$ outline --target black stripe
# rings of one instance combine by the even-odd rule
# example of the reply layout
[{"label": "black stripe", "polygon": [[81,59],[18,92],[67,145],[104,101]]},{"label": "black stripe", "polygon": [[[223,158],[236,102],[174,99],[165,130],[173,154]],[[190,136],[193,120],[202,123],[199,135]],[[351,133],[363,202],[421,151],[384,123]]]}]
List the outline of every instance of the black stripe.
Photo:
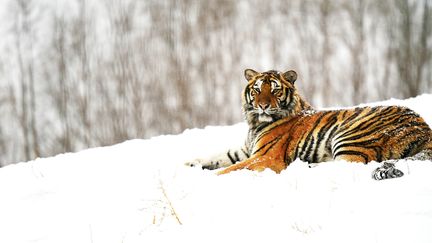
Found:
[{"label": "black stripe", "polygon": [[344,122],[346,115],[346,113],[349,111],[347,110],[343,110],[340,112],[338,113],[342,113],[342,118],[341,118]]},{"label": "black stripe", "polygon": [[300,157],[309,162],[311,162],[311,160],[309,158],[313,145],[314,147],[315,142],[315,138],[312,136],[311,140],[306,150],[304,155],[301,156],[303,157]]},{"label": "black stripe", "polygon": [[250,103],[252,100],[252,98],[250,94],[250,89],[249,85],[247,86],[246,87],[244,92],[246,103]]},{"label": "black stripe", "polygon": [[[289,160],[288,161],[288,156],[290,151],[287,149],[286,149],[284,154],[284,158],[283,158],[286,165],[287,165],[291,162],[293,161],[289,156]],[[287,138],[287,140],[286,138],[283,144],[283,148],[288,148],[288,145],[291,140],[292,140],[291,137],[291,136]]]},{"label": "black stripe", "polygon": [[[353,129],[351,132],[347,133],[347,132],[340,136],[339,138],[343,138],[338,140],[333,149],[334,150],[338,148],[340,144],[341,143],[350,140],[357,140],[357,139],[371,135],[379,131],[380,130],[387,128],[392,125],[393,121],[392,123],[383,123],[386,121],[380,120],[374,124],[375,128],[370,130],[366,130],[362,133],[362,129]],[[414,122],[414,124],[410,122],[410,125],[415,125],[417,126],[422,124],[423,123]],[[399,129],[403,127],[396,127],[391,130],[394,131]],[[357,135],[349,137],[348,136],[353,134],[355,133],[361,133]],[[402,121],[400,122],[402,123],[397,125],[405,125],[407,124]],[[384,135],[385,134],[380,134],[381,136],[378,138],[382,138],[382,135]],[[411,117],[407,117],[407,119],[409,118]],[[372,124],[369,125],[372,126]]]},{"label": "black stripe", "polygon": [[306,133],[304,133],[296,146],[295,154],[295,158],[294,159],[299,157],[299,153],[300,145],[301,141],[303,141],[305,136],[308,134]]},{"label": "black stripe", "polygon": [[[256,132],[258,134],[256,138],[255,139],[257,142],[263,138],[266,135],[270,133],[275,129],[281,126],[283,126],[287,124],[288,123],[292,122],[293,119],[297,119],[296,124],[298,123],[300,119],[296,116],[291,116],[293,117],[285,117],[284,119],[271,123],[266,123],[262,124],[257,128],[261,128]],[[293,127],[295,126],[294,124]]]},{"label": "black stripe", "polygon": [[250,157],[248,152],[243,148],[241,150],[248,159]]},{"label": "black stripe", "polygon": [[280,105],[282,109],[286,109],[288,107],[287,98],[288,98],[289,90],[287,87],[283,87],[282,92],[283,92],[281,98],[280,96],[281,102],[280,100]]},{"label": "black stripe", "polygon": [[337,147],[334,147],[335,151],[336,150],[340,148],[352,146],[359,146],[364,147],[371,144],[376,142],[380,140],[380,138],[374,137],[373,138],[365,140],[359,141],[353,141],[342,144]]},{"label": "black stripe", "polygon": [[[344,131],[340,136],[340,137],[344,137],[350,135],[359,131],[361,127],[365,127],[372,123],[376,122],[375,118],[378,119],[378,117],[375,112],[378,108],[379,107],[372,107],[372,108],[367,114],[360,116],[356,117],[356,119],[353,119],[353,123],[359,122],[360,120],[365,119],[366,121],[366,123],[361,123],[355,126],[350,125],[352,126],[347,127]],[[340,125],[342,126],[346,124],[346,122],[344,122]],[[374,115],[376,117],[369,117],[370,115]]]},{"label": "black stripe", "polygon": [[[375,134],[377,131],[382,129],[382,127],[378,127],[378,128],[373,129],[363,133],[359,134],[355,136],[342,138],[343,139],[338,140],[333,147],[333,151],[335,151],[339,149],[340,147],[344,147],[344,144],[341,143],[346,142],[352,140],[357,140],[357,139],[366,137],[372,134]],[[377,140],[381,139],[384,134],[381,133],[380,136],[374,138],[372,139]],[[358,132],[362,132],[361,129],[360,131],[356,131]]]},{"label": "black stripe", "polygon": [[227,155],[230,160],[232,164],[236,164],[234,163],[237,162],[230,154],[230,149],[227,153]]},{"label": "black stripe", "polygon": [[[361,111],[354,117],[350,116],[352,117],[348,118],[351,121],[345,122],[344,122],[340,125],[347,125],[347,123],[349,123],[353,124],[365,119],[368,121],[371,119],[373,119],[370,121],[374,122],[373,118],[377,118],[376,115],[378,113],[382,115],[386,115],[387,112],[391,113],[391,110],[385,111],[381,113],[377,112],[378,109],[383,108],[378,106],[377,107],[373,107],[359,108]],[[352,128],[356,128],[360,126],[365,126],[365,124],[363,123],[361,123],[356,126],[348,126],[347,130],[348,132],[351,131]],[[369,108],[369,111],[365,114],[360,114],[364,111],[367,111]],[[369,117],[371,116],[376,116],[374,117]]]},{"label": "black stripe", "polygon": [[309,147],[310,149],[309,143],[311,139],[312,136],[313,138],[313,134],[315,130],[320,123],[324,116],[332,112],[333,111],[326,111],[322,113],[321,112],[320,116],[315,123],[312,128],[309,132],[301,149],[300,158],[304,158],[304,155],[306,151],[306,147]]},{"label": "black stripe", "polygon": [[239,156],[238,151],[235,151],[234,153],[236,161],[240,161],[240,160]]},{"label": "black stripe", "polygon": [[415,141],[411,141],[408,145],[402,152],[400,156],[401,158],[405,158],[413,155],[419,152],[418,149],[419,151],[418,147],[424,145],[429,140],[413,140]]},{"label": "black stripe", "polygon": [[[387,127],[392,124],[383,124],[380,126],[376,127],[373,129],[355,136],[350,137],[346,137],[338,141],[335,145],[333,150],[335,150],[339,148],[340,147],[340,143],[350,140],[356,140],[360,138],[375,134],[377,132],[382,129]],[[409,122],[411,123],[406,123],[396,124],[400,126],[398,126],[394,127],[389,133],[403,129],[406,129],[410,127],[417,126],[421,126],[425,124],[421,122]],[[411,134],[418,133],[417,129],[406,134],[406,136]],[[375,138],[376,139],[380,139],[382,138],[384,134],[382,132],[379,137]],[[360,132],[362,131],[358,131],[356,132]],[[392,134],[388,134],[386,135],[390,135]]]},{"label": "black stripe", "polygon": [[371,115],[375,116],[367,119],[367,117],[364,117],[362,118],[366,120],[366,122],[358,124],[360,125],[357,127],[361,129],[366,128],[373,124],[377,122],[379,123],[383,123],[392,119],[400,115],[396,112],[392,112],[394,111],[392,109],[388,109],[384,110],[378,111]]},{"label": "black stripe", "polygon": [[382,153],[383,149],[381,146],[374,146],[370,148],[373,149],[376,155],[376,160],[379,162],[383,161]]},{"label": "black stripe", "polygon": [[[356,147],[371,150],[373,150],[376,155],[376,159],[378,162],[382,161],[382,148],[381,146],[373,145],[369,145],[372,144],[379,140],[380,139],[373,139],[367,140],[360,142],[355,142],[343,144],[341,145],[335,150],[334,151],[338,150],[344,147]],[[336,155],[339,152],[335,152]]]},{"label": "black stripe", "polygon": [[[272,129],[271,129],[267,131],[262,132],[262,130],[263,130],[268,127],[268,126],[272,124],[271,122],[263,122],[261,123],[257,126],[255,130],[256,134],[260,134],[258,135],[261,137],[261,135],[266,134],[270,132],[271,132]],[[261,139],[262,138],[257,138],[259,139],[257,140]]]},{"label": "black stripe", "polygon": [[286,94],[290,95],[289,96],[290,102],[291,105],[292,102],[296,102],[294,98],[294,92],[288,88],[287,89]]},{"label": "black stripe", "polygon": [[324,127],[321,128],[317,136],[317,139],[315,148],[313,153],[312,160],[311,162],[314,163],[318,162],[318,150],[322,142],[326,143],[328,141],[323,141],[324,138],[327,133],[331,127],[335,124],[336,124],[337,120],[338,113],[335,113],[331,115],[333,116],[327,119],[331,119],[329,120]]},{"label": "black stripe", "polygon": [[328,137],[327,144],[326,142],[326,146],[329,150],[331,147],[331,142],[334,136],[334,135],[338,130],[340,126],[339,125],[335,125],[337,126],[334,126],[330,132],[329,136]]},{"label": "black stripe", "polygon": [[366,109],[362,108],[357,107],[357,108],[354,109],[354,113],[346,119],[341,123],[341,126],[343,126],[352,121],[360,115],[358,114],[362,114],[360,113]]},{"label": "black stripe", "polygon": [[[309,133],[303,133],[303,134],[299,140],[295,147],[296,149],[295,148],[294,158],[289,158],[291,159],[295,159],[299,157],[299,154],[300,144],[308,134]],[[296,123],[292,126],[291,130],[295,131],[298,126],[304,126],[303,121],[303,119],[297,119]],[[294,134],[290,133],[287,139],[286,138],[287,142],[289,142],[293,140],[293,135]],[[284,160],[285,159],[286,160],[287,153],[290,151],[286,151]]]},{"label": "black stripe", "polygon": [[[375,125],[374,126],[380,125],[385,126],[389,125],[384,123],[396,118],[396,117],[400,116],[400,114],[396,112],[392,112],[394,111],[393,107],[384,107],[386,108],[382,110],[373,114],[370,112],[356,120],[356,122],[361,120],[359,119],[364,119],[367,121],[366,122],[358,124],[357,126],[348,127],[347,130],[339,137],[345,137],[353,134],[365,128],[370,128],[369,126]],[[370,118],[369,115],[374,115],[375,117]],[[370,111],[375,111],[378,109],[373,109]],[[382,107],[372,107],[375,108],[384,108]]]},{"label": "black stripe", "polygon": [[275,140],[274,138],[274,143],[271,144],[270,147],[269,146],[265,152],[264,150],[264,154],[268,154],[266,153],[277,144],[282,137],[283,136],[281,136],[277,137]]},{"label": "black stripe", "polygon": [[346,151],[341,151],[337,152],[334,156],[335,158],[340,155],[356,155],[360,156],[364,158],[366,162],[369,162],[369,158],[368,155],[365,154],[361,152],[357,151],[349,150],[344,150]]},{"label": "black stripe", "polygon": [[267,153],[269,149],[273,147],[281,138],[281,136],[278,136],[278,137],[266,143],[256,150],[252,152],[252,154],[256,154],[257,153],[263,149],[268,145],[270,144],[270,148],[266,150],[264,153],[265,154]]}]

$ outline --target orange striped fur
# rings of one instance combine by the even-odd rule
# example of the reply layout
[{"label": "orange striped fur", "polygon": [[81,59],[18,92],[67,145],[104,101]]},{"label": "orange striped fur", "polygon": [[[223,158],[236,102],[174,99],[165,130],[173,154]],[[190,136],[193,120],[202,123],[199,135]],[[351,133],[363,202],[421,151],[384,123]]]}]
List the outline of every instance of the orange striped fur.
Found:
[{"label": "orange striped fur", "polygon": [[431,155],[432,147],[432,131],[422,118],[415,112],[405,107],[393,106],[364,107],[351,109],[318,111],[313,109],[297,92],[294,85],[297,75],[293,70],[283,73],[272,71],[261,73],[249,69],[244,72],[248,83],[243,92],[243,108],[249,127],[249,134],[247,145],[249,153],[247,158],[222,170],[217,174],[225,174],[238,169],[247,169],[261,171],[268,168],[279,173],[297,158],[310,163],[317,163],[332,160],[343,160],[354,162],[384,161],[411,157],[421,152],[428,151]]}]

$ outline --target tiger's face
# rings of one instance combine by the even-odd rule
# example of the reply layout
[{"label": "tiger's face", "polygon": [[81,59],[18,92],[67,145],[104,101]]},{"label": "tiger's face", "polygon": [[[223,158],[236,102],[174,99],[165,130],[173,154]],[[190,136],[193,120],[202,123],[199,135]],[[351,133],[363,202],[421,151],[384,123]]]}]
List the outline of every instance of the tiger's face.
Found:
[{"label": "tiger's face", "polygon": [[250,69],[245,69],[245,77],[248,83],[243,92],[243,110],[250,125],[255,126],[264,123],[270,123],[298,112],[301,98],[297,94],[294,84],[297,78],[296,72],[291,70],[283,73],[273,70],[261,73]]}]

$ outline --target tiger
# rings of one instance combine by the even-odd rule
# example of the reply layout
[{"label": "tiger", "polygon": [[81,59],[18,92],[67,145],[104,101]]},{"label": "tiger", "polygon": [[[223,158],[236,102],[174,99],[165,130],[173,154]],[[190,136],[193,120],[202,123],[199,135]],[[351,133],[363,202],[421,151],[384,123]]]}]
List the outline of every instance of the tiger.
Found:
[{"label": "tiger", "polygon": [[232,149],[223,154],[215,156],[209,160],[199,160],[189,165],[199,164],[206,169],[224,168],[216,173],[219,175],[226,174],[236,170],[245,169],[260,171],[270,169],[279,173],[297,159],[313,164],[334,160],[365,163],[372,161],[385,162],[372,173],[372,178],[378,180],[401,177],[403,172],[395,168],[394,163],[401,159],[426,160],[432,159],[432,131],[422,117],[409,108],[400,106],[370,106],[333,110],[319,110],[312,107],[298,92],[294,84],[297,79],[297,73],[293,70],[282,72],[274,70],[260,72],[250,69],[245,69],[244,74],[247,84],[242,93],[242,108],[245,119],[249,127],[248,134],[245,144],[240,149]]}]

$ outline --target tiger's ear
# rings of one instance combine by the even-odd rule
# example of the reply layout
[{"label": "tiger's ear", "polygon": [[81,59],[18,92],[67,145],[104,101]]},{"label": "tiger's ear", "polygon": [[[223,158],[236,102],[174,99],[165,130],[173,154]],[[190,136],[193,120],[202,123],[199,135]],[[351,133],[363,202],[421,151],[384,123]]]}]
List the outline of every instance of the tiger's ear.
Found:
[{"label": "tiger's ear", "polygon": [[247,81],[249,81],[255,76],[259,74],[259,73],[251,69],[247,69],[244,71],[244,75]]},{"label": "tiger's ear", "polygon": [[294,70],[290,70],[288,71],[283,73],[282,76],[283,78],[293,84],[294,84],[294,83],[297,79],[297,74]]}]

